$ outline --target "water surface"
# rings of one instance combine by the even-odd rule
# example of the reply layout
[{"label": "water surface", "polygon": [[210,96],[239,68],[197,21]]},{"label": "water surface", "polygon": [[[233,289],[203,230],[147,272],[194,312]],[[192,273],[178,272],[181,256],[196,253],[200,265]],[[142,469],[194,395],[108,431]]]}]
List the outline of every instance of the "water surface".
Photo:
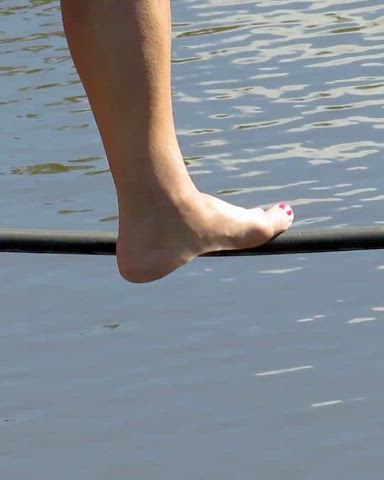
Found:
[{"label": "water surface", "polygon": [[[383,279],[384,263],[381,251],[251,258],[201,258],[162,281],[145,286],[129,285],[119,279],[113,258],[1,254],[0,378],[0,472],[3,479],[82,479],[193,480],[211,478],[284,480],[288,478],[370,480],[383,478],[383,400],[382,376],[384,323]],[[305,1],[174,0],[173,92],[179,139],[191,174],[200,188],[243,206],[266,205],[283,200],[295,206],[295,228],[359,227],[383,223],[382,157],[383,153],[383,7],[381,1]],[[0,0],[0,48],[2,160],[0,165],[1,227],[116,230],[116,205],[111,177],[86,97],[71,61],[63,34],[57,1]]]}]

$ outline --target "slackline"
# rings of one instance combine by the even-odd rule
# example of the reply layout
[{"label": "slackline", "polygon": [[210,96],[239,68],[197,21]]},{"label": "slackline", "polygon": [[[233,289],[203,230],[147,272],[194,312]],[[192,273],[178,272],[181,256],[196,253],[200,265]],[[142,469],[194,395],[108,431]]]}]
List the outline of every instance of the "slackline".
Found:
[{"label": "slackline", "polygon": [[[207,253],[201,256],[244,256],[328,252],[359,250],[384,249],[384,226],[379,226],[359,228],[340,228],[297,231],[293,229],[283,233],[263,246],[239,250],[225,250]],[[102,255],[116,255],[117,232],[81,231],[37,230],[22,230],[0,229],[0,252],[29,253],[61,254]]]}]

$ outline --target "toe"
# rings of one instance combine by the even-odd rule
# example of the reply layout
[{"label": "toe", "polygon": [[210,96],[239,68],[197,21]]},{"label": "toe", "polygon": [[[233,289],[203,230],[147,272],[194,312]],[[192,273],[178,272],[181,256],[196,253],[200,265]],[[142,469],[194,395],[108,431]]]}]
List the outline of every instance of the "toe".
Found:
[{"label": "toe", "polygon": [[247,227],[245,230],[245,235],[238,237],[236,244],[236,248],[240,248],[257,247],[269,241],[276,236],[287,230],[292,224],[294,216],[292,208],[287,203],[280,203],[265,211],[259,208],[252,209],[248,210],[248,218]]},{"label": "toe", "polygon": [[293,221],[294,217],[293,209],[289,204],[285,203],[281,203],[276,205],[269,209],[265,212],[273,226],[273,232],[274,230],[273,237],[287,230],[291,225]]}]

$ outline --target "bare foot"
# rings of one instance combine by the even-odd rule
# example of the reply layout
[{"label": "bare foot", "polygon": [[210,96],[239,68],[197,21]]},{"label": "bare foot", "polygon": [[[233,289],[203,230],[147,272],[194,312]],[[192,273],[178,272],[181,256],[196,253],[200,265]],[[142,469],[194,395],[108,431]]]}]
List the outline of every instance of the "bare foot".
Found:
[{"label": "bare foot", "polygon": [[116,187],[119,204],[119,235],[117,247],[119,269],[123,277],[132,282],[148,282],[162,277],[203,253],[225,249],[238,249],[261,245],[288,228],[294,219],[290,206],[276,206],[266,212],[261,209],[242,209],[197,191],[188,174],[179,148],[173,116],[171,83],[172,24],[170,0],[112,0],[95,2],[91,0],[61,0],[65,30],[73,59],[88,96],[104,145]]},{"label": "bare foot", "polygon": [[238,207],[209,195],[203,194],[192,188],[190,193],[181,199],[162,198],[152,203],[153,207],[141,220],[124,213],[124,206],[120,206],[120,216],[119,237],[117,247],[117,257],[120,273],[126,280],[137,283],[149,282],[161,278],[201,254],[224,249],[241,249],[259,246],[267,242],[290,227],[294,217],[292,209],[288,204],[282,203],[265,211],[259,208],[249,209]]}]

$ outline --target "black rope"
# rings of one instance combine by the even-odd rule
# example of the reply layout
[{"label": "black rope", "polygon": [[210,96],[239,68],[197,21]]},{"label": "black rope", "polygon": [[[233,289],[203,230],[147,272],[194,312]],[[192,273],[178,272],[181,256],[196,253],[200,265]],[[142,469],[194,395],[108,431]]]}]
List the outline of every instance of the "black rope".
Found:
[{"label": "black rope", "polygon": [[[203,256],[241,256],[287,254],[360,250],[384,249],[384,226],[359,228],[307,230],[301,231],[290,230],[282,234],[261,247],[238,250],[226,250],[204,254]],[[36,230],[14,230],[0,229],[0,252],[36,253],[57,254],[108,255],[115,255],[117,233],[111,232]]]}]

